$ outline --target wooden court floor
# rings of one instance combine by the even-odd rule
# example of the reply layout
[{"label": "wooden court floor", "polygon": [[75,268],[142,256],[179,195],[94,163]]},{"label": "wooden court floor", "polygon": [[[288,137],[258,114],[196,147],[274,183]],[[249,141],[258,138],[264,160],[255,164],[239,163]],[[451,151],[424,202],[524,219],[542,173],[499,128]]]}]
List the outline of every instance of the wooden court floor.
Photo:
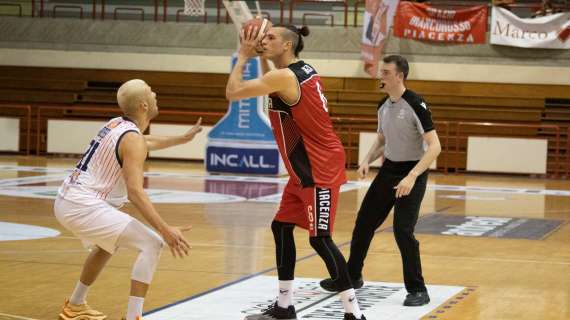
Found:
[{"label": "wooden court floor", "polygon": [[[515,219],[522,221],[558,221],[559,225],[536,239],[529,239],[416,233],[420,242],[424,276],[428,284],[466,287],[461,293],[436,306],[424,319],[570,319],[570,224],[570,181],[548,180],[487,175],[444,175],[435,173],[430,176],[429,186],[421,211],[421,221],[437,217],[463,218],[472,216]],[[158,210],[169,223],[176,225],[192,224],[193,229],[186,234],[193,247],[190,256],[184,259],[174,259],[168,251],[164,251],[145,304],[146,312],[214,289],[263,271],[274,276],[274,245],[269,225],[278,204],[274,201],[241,201],[219,202],[220,198],[207,198],[204,192],[239,196],[245,199],[263,198],[279,192],[283,185],[272,180],[246,181],[217,179],[209,180],[199,163],[152,161],[147,166],[147,172],[168,173],[162,176],[150,176],[145,181],[148,188],[196,192],[197,203],[157,203]],[[72,168],[76,160],[0,156],[0,223],[14,223],[52,228],[61,232],[59,236],[32,240],[0,241],[0,319],[55,319],[64,300],[72,291],[87,253],[73,235],[58,224],[52,213],[53,200],[49,198],[61,181],[62,169]],[[109,315],[109,319],[118,320],[125,314],[131,268],[136,254],[127,250],[119,250],[90,291],[88,302]],[[365,281],[402,283],[401,260],[392,233],[385,229],[391,226],[391,215],[374,238],[364,272]],[[334,240],[346,255],[357,210],[366,190],[366,185],[355,184],[355,188],[341,194],[335,227]],[[328,276],[324,265],[309,245],[306,231],[296,230],[297,262],[296,277],[321,278]],[[40,197],[6,195],[2,190],[33,191]],[[140,218],[128,204],[125,210]],[[37,167],[54,169],[44,173]],[[350,172],[351,180],[357,181],[354,172]],[[223,300],[215,307],[224,308]],[[49,179],[33,179],[48,175]]]}]

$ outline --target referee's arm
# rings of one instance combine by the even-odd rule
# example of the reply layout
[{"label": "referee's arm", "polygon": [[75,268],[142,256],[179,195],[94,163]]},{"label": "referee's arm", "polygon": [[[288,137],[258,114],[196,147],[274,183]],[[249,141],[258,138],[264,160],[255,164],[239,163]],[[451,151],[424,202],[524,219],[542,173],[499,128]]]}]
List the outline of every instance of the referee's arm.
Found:
[{"label": "referee's arm", "polygon": [[441,151],[441,146],[436,130],[432,130],[423,134],[423,138],[428,146],[427,150],[416,165],[410,172],[409,175],[416,177],[422,174],[426,170],[427,170],[433,161],[437,158]]},{"label": "referee's arm", "polygon": [[381,133],[377,133],[377,139],[375,139],[373,144],[365,157],[362,162],[359,166],[358,173],[360,178],[365,178],[369,171],[369,165],[377,159],[383,156],[385,147],[385,136]]}]

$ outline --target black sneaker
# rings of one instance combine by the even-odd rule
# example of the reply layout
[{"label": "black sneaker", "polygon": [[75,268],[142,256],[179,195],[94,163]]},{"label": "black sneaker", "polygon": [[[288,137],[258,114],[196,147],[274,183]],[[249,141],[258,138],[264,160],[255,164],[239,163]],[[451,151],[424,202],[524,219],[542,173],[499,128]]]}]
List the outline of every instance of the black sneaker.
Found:
[{"label": "black sneaker", "polygon": [[[333,279],[329,278],[321,281],[320,282],[320,286],[325,290],[331,292],[340,292],[341,290]],[[359,278],[351,280],[354,289],[358,289],[362,288],[364,283],[362,277],[359,277]]]},{"label": "black sneaker", "polygon": [[345,313],[344,316],[343,320],[366,320],[365,316],[363,314],[360,319],[358,319],[353,315],[355,314],[349,313]]},{"label": "black sneaker", "polygon": [[404,301],[403,305],[406,306],[421,306],[429,303],[430,301],[429,295],[428,295],[427,291],[421,291],[419,292],[409,293]]},{"label": "black sneaker", "polygon": [[296,312],[294,306],[292,305],[286,308],[279,307],[277,302],[273,303],[275,304],[270,305],[267,309],[263,310],[261,314],[245,316],[245,320],[272,320],[276,319],[293,320],[297,320]]}]

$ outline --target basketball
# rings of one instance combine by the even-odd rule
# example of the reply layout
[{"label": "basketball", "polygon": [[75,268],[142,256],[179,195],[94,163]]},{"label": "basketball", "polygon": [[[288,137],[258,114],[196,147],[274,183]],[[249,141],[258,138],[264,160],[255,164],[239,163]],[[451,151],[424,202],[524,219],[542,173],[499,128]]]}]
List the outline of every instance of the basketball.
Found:
[{"label": "basketball", "polygon": [[259,33],[259,32],[263,27],[263,32],[266,32],[272,25],[271,21],[267,19],[263,18],[255,18],[245,22],[242,27],[242,31],[243,29],[247,34],[248,28],[252,28],[257,27],[257,31],[254,35],[255,38]]}]

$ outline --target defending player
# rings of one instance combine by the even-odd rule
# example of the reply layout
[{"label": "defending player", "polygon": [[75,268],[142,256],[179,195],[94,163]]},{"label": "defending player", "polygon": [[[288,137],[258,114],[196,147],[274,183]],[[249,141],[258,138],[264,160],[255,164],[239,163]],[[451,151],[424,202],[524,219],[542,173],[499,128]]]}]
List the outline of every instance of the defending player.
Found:
[{"label": "defending player", "polygon": [[[60,187],[54,207],[55,215],[59,222],[90,247],[91,251],[85,263],[79,280],[71,296],[65,303],[58,319],[67,320],[102,320],[107,318],[104,314],[89,307],[85,300],[89,288],[117,248],[122,247],[136,250],[140,253],[132,269],[130,294],[128,305],[126,320],[141,319],[144,299],[156,268],[164,241],[168,244],[174,256],[182,257],[188,255],[189,245],[181,232],[189,230],[189,226],[179,228],[168,225],[160,216],[153,206],[143,188],[143,167],[148,151],[161,149],[191,141],[200,130],[201,119],[183,136],[169,137],[143,136],[142,132],[148,127],[150,120],[158,115],[156,95],[144,81],[136,79],[128,81],[119,88],[117,95],[118,104],[125,115],[110,120],[91,142],[88,149],[72,173]],[[148,222],[160,235],[131,216],[118,210],[128,198]]]}]

